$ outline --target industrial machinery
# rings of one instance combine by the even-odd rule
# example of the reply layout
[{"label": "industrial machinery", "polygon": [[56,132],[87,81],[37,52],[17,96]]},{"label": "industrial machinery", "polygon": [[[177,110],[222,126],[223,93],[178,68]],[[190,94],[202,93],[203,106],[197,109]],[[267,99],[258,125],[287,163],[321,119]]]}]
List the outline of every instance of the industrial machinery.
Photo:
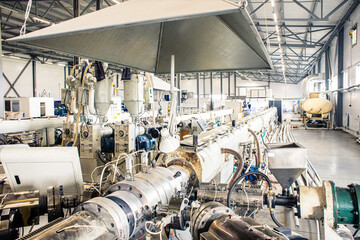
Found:
[{"label": "industrial machinery", "polygon": [[[181,72],[194,72],[236,69],[262,69],[270,66],[262,45],[256,45],[257,36],[253,35],[243,6],[233,2],[216,0],[196,1],[130,1],[61,23],[63,27],[55,26],[22,36],[14,40],[33,45],[50,48],[133,67],[123,69],[121,79],[123,86],[122,102],[130,117],[111,122],[106,116],[112,102],[113,84],[113,72],[100,62],[90,62],[83,59],[74,66],[66,80],[67,87],[63,92],[63,104],[70,110],[63,125],[62,142],[63,148],[77,146],[85,190],[69,197],[59,181],[48,188],[46,197],[42,197],[35,185],[28,185],[24,193],[5,193],[1,195],[0,232],[2,239],[65,239],[287,239],[339,239],[345,237],[352,239],[351,233],[342,224],[349,224],[359,229],[358,186],[353,185],[348,188],[338,188],[328,182],[323,183],[306,155],[306,150],[296,142],[288,123],[279,124],[277,109],[271,107],[243,118],[233,117],[238,113],[239,103],[233,104],[238,110],[228,109],[196,114],[178,115],[174,89],[175,69],[175,53],[179,58],[177,69]],[[171,72],[169,93],[165,93],[168,103],[157,110],[153,93],[154,85],[150,75],[135,69],[144,69],[158,73]],[[16,147],[6,146],[7,158],[12,154],[16,158]],[[222,35],[224,39],[217,39],[211,36],[213,27],[217,28],[216,35]],[[47,223],[37,225],[38,221],[47,212]],[[19,233],[23,227],[32,226],[25,235]],[[82,47],[85,41],[91,43],[92,49]],[[205,55],[209,56],[208,61],[197,61]],[[109,16],[120,16],[106,22]],[[205,44],[204,39],[211,39],[211,44]],[[139,23],[139,8],[143,14]],[[13,172],[8,178],[16,178]],[[52,160],[49,154],[49,169]],[[147,50],[139,51],[139,46]],[[223,44],[226,38],[229,44]],[[225,51],[230,54],[218,54]],[[24,209],[30,209],[31,215]]]},{"label": "industrial machinery", "polygon": [[326,128],[329,128],[329,114],[333,107],[333,104],[329,100],[321,98],[312,98],[305,100],[302,104],[302,108],[304,112],[305,115],[304,124],[307,129],[309,123],[314,122],[320,123],[320,124],[324,123]]},{"label": "industrial machinery", "polygon": [[[351,236],[341,225],[346,224],[359,225],[357,185],[353,185],[348,188],[338,188],[332,183],[321,181],[306,155],[306,149],[297,144],[287,121],[279,125],[276,108],[271,108],[246,117],[239,118],[232,108],[217,111],[188,115],[156,116],[150,78],[141,72],[124,69],[122,78],[125,93],[123,99],[130,117],[111,122],[106,118],[112,96],[111,71],[106,71],[106,65],[96,62],[81,61],[67,78],[68,89],[64,90],[64,106],[69,109],[69,114],[63,120],[61,148],[32,149],[28,147],[5,147],[0,152],[0,159],[4,165],[11,189],[1,194],[1,235],[5,240],[20,237],[21,228],[25,227],[29,233],[22,239],[140,239],[146,236],[156,239],[165,239],[175,235],[176,239],[220,239],[229,238],[229,233],[235,239],[311,239],[314,233],[304,234],[301,228],[322,221],[320,230],[315,232],[321,239]],[[67,167],[67,181],[59,176],[63,163],[71,159],[76,169],[77,178],[73,185],[78,187],[79,175],[83,178],[85,189],[69,193],[72,172]],[[58,181],[43,180],[41,186],[32,180],[32,175],[18,168],[18,162],[25,166],[48,170],[36,174],[39,180],[50,175]],[[79,157],[66,157],[61,149],[70,149]],[[28,156],[26,163],[17,158],[21,155]],[[45,224],[39,220],[45,215],[49,216]],[[286,219],[293,219],[294,224],[287,224]],[[32,164],[30,158],[38,159]],[[285,217],[281,212],[291,215]],[[174,106],[174,100],[168,104]]]},{"label": "industrial machinery", "polygon": [[[323,228],[318,233],[322,240],[346,235],[341,226],[345,224],[351,224],[357,227],[359,223],[357,185],[352,185],[348,188],[339,188],[330,182],[322,183],[306,156],[306,150],[301,145],[292,142],[293,136],[282,126],[276,124],[276,108],[235,121],[213,125],[207,124],[194,134],[184,135],[179,148],[170,153],[157,152],[157,145],[163,128],[142,123],[141,127],[131,122],[107,124],[105,128],[113,129],[107,134],[94,135],[92,125],[82,127],[81,135],[88,131],[94,139],[87,146],[95,146],[100,142],[96,150],[105,165],[92,167],[102,169],[100,176],[91,174],[92,183],[87,187],[81,198],[79,194],[70,196],[66,195],[62,186],[50,186],[45,196],[34,190],[2,194],[2,222],[7,225],[0,232],[5,239],[12,239],[19,236],[19,228],[28,226],[32,230],[22,239],[139,239],[146,235],[155,239],[160,238],[165,239],[175,235],[179,239],[227,239],[230,233],[233,239],[311,239],[311,237],[298,234],[295,227],[286,224],[279,213],[275,217],[276,209],[283,211],[293,211],[293,219],[313,219],[323,222]],[[48,223],[39,228],[35,228],[43,214],[48,214]],[[27,215],[24,209],[32,209],[33,214]],[[188,128],[185,122],[177,128]],[[199,128],[203,124],[200,120],[195,126]],[[90,140],[83,139],[80,144]],[[92,155],[87,155],[88,159],[92,159]],[[112,156],[109,161],[107,154]],[[274,183],[275,179],[280,185]]]},{"label": "industrial machinery", "polygon": [[329,128],[330,119],[329,115],[333,108],[332,102],[327,99],[323,96],[321,97],[325,91],[325,78],[323,74],[312,74],[305,78],[302,82],[302,93],[304,100],[302,103],[303,116],[304,120],[304,124],[305,128],[312,127],[317,127],[322,126],[326,128]]}]

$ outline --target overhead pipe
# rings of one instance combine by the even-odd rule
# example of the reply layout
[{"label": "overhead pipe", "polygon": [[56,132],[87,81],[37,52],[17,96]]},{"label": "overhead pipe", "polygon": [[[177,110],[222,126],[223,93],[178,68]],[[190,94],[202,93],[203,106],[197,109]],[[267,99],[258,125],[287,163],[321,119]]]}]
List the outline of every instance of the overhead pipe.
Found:
[{"label": "overhead pipe", "polygon": [[76,90],[71,90],[71,98],[70,109],[71,113],[76,114],[78,113],[78,110],[76,106],[76,94],[77,94]]},{"label": "overhead pipe", "polygon": [[85,76],[85,82],[88,88],[88,96],[89,94],[88,105],[90,114],[95,115],[96,115],[95,102],[95,84],[97,80],[91,73],[87,73]]}]

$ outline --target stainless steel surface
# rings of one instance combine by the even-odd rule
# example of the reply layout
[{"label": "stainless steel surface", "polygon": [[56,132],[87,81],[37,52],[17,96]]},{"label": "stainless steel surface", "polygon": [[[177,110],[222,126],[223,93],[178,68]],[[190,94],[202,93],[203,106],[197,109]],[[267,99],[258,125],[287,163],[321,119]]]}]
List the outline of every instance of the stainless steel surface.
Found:
[{"label": "stainless steel surface", "polygon": [[190,228],[191,233],[194,240],[198,240],[202,238],[200,238],[200,233],[207,230],[210,226],[213,221],[222,216],[229,215],[235,215],[233,211],[229,208],[222,204],[217,202],[209,202],[204,204],[198,209],[193,213]]},{"label": "stainless steel surface", "polygon": [[49,27],[10,40],[90,58],[131,67],[157,73],[168,73],[170,69],[170,55],[176,55],[176,72],[187,72],[248,69],[270,69],[268,57],[263,45],[258,36],[253,30],[247,13],[234,3],[221,0],[174,0],[170,1],[156,0],[132,0]]},{"label": "stainless steel surface", "polygon": [[276,143],[274,144],[266,144],[267,153],[269,161],[269,169],[276,178],[283,188],[289,188],[300,175],[307,167],[307,162],[306,149],[297,143]]},{"label": "stainless steel surface", "polygon": [[[45,236],[44,239],[127,239],[141,239],[145,234],[145,222],[153,218],[155,210],[159,204],[168,204],[169,202],[165,195],[174,196],[184,189],[187,184],[189,177],[187,171],[183,168],[179,166],[172,166],[168,168],[159,167],[153,168],[146,174],[142,173],[135,175],[134,181],[124,181],[109,188],[109,194],[104,197],[97,197],[83,203],[76,208],[73,215],[50,228],[43,231],[33,239],[43,239],[37,236]],[[151,179],[160,175],[164,176],[160,181],[151,183]],[[163,189],[165,196],[163,203],[160,198],[159,189]],[[169,188],[163,188],[164,184]],[[140,174],[143,178],[138,178]],[[92,231],[95,234],[91,235]]]}]

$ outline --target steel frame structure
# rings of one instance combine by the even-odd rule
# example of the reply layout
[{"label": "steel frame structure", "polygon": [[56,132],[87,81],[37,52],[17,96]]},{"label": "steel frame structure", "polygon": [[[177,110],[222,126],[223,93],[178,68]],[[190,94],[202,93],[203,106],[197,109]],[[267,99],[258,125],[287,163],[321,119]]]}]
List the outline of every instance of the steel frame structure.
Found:
[{"label": "steel frame structure", "polygon": [[[291,4],[296,4],[299,10],[307,14],[307,18],[284,18],[284,14],[287,10],[284,0],[275,0],[283,10],[278,19],[281,34],[284,41],[281,47],[285,48],[284,60],[286,65],[286,75],[287,83],[296,84],[313,71],[315,66],[333,38],[337,35],[340,28],[339,24],[344,22],[360,2],[357,0],[340,0],[336,6],[329,11],[325,12],[324,4],[324,0],[314,0],[311,8],[308,8],[303,1],[297,0],[290,0]],[[34,31],[48,26],[53,23],[57,23],[63,21],[103,8],[117,4],[112,0],[32,0],[33,2],[27,25],[28,32]],[[278,44],[274,46],[274,41],[277,37],[276,30],[271,31],[267,31],[267,28],[274,28],[274,23],[272,18],[262,18],[258,17],[261,10],[270,3],[270,0],[263,0],[261,4],[257,5],[258,0],[248,0],[248,9],[253,20],[257,30],[262,38],[265,46],[269,46],[269,54],[271,58],[274,70],[264,71],[253,70],[233,73],[229,73],[229,75],[234,75],[238,78],[247,80],[271,82],[284,82],[284,77],[282,71],[280,51]],[[25,11],[28,0],[2,0],[0,3],[0,13],[2,37],[4,40],[18,35],[24,20]],[[3,52],[4,56],[9,56],[16,55],[29,60],[34,59],[41,62],[51,61],[53,63],[65,62],[71,65],[74,60],[73,56],[56,52],[18,44],[3,42]],[[339,19],[338,24],[326,24],[330,17],[333,17],[336,12],[349,6],[349,10]],[[196,79],[196,74],[190,73],[188,74],[183,74],[183,79]],[[227,77],[222,73],[214,73],[212,74],[213,79]],[[201,73],[201,79],[210,79],[210,73]],[[321,33],[322,37],[316,40],[312,37],[314,33]],[[109,65],[113,70],[120,70],[121,66]],[[315,49],[314,53],[309,54],[307,49]]]},{"label": "steel frame structure", "polygon": [[[324,4],[324,0],[314,0],[311,8],[306,7],[302,1],[296,0],[286,1],[286,4],[292,3],[298,7],[298,11],[302,11],[309,16],[305,18],[284,18],[284,14],[287,10],[284,0],[276,0],[275,2],[280,5],[280,9],[277,20],[279,24],[279,32],[283,40],[282,47],[285,53],[284,58],[286,69],[286,77],[289,83],[298,83],[308,75],[314,72],[315,65],[332,40],[339,32],[345,21],[359,4],[358,0],[342,0],[333,8],[325,12]],[[265,0],[254,9],[255,0],[248,0],[248,7],[256,27],[263,39],[265,46],[276,47],[274,51],[268,48],[270,56],[273,62],[274,67],[273,71],[261,72],[265,75],[271,76],[282,75],[282,68],[279,44],[275,41],[271,41],[277,39],[277,30],[269,31],[267,29],[275,27],[274,18],[261,18],[257,17],[257,13],[268,4],[270,4],[270,0]],[[338,19],[337,24],[327,24],[330,18],[340,9],[345,9],[348,7],[347,11]],[[319,39],[314,40],[313,33],[321,33],[322,35]],[[315,49],[313,53],[309,54],[307,49]],[[300,53],[296,50],[300,49]],[[299,30],[304,29],[307,31]]]}]

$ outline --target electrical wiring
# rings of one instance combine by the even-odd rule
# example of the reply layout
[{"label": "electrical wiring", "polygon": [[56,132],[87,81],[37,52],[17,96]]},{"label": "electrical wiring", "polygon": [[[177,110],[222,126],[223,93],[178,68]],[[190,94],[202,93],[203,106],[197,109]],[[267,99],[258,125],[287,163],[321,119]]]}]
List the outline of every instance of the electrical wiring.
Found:
[{"label": "electrical wiring", "polygon": [[[72,147],[73,146],[75,146],[78,138],[79,124],[80,119],[80,115],[82,108],[82,101],[80,101],[77,117],[76,122],[76,127],[74,139]],[[90,67],[92,66],[94,62],[93,62],[89,64],[88,64],[85,69],[84,72],[82,79],[82,88],[84,88],[85,83],[84,79],[85,81],[85,76]]]},{"label": "electrical wiring", "polygon": [[[106,165],[99,166],[95,168],[94,169],[90,175],[92,182],[91,181],[91,186],[101,195],[102,195],[101,190],[102,185],[102,181],[104,176],[105,171],[108,166],[112,166],[114,169],[114,178],[115,180],[116,172],[119,171],[117,167],[119,164],[120,159],[122,159],[128,157],[129,157],[129,155],[125,153],[121,153],[116,160],[111,161],[105,164]],[[103,168],[100,176],[99,183],[99,189],[94,186],[94,185],[95,179],[94,181],[93,175],[97,169],[101,169],[99,168]],[[123,161],[125,161],[124,159]]]},{"label": "electrical wiring", "polygon": [[162,222],[160,226],[160,230],[157,232],[152,232],[152,231],[148,229],[147,225],[150,223],[151,224],[155,227],[156,225],[151,221],[146,221],[145,224],[145,228],[146,232],[150,234],[151,235],[159,235],[160,239],[161,240],[162,240],[162,232],[163,226],[165,222]]},{"label": "electrical wiring", "polygon": [[250,202],[248,194],[246,190],[245,183],[243,183],[243,185],[242,189],[244,192],[246,196],[247,200],[247,209],[244,215],[245,218],[246,216],[246,215],[248,212],[250,208]]}]

